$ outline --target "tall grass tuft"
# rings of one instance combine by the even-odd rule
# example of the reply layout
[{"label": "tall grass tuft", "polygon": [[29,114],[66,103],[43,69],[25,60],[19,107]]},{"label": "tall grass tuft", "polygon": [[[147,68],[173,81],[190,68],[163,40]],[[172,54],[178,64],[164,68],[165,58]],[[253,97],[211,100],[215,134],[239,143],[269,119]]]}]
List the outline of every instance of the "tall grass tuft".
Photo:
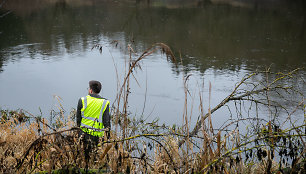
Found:
[{"label": "tall grass tuft", "polygon": [[[129,55],[126,64],[126,70],[123,80],[118,82],[118,94],[112,108],[112,116],[115,130],[111,130],[110,140],[105,137],[101,138],[98,146],[92,151],[87,166],[83,150],[83,145],[78,136],[79,128],[75,127],[75,109],[66,117],[59,97],[55,96],[58,100],[59,106],[56,111],[51,112],[51,118],[49,122],[42,116],[38,117],[22,110],[11,111],[1,110],[0,131],[0,173],[84,173],[88,172],[101,173],[206,173],[303,173],[305,169],[305,110],[304,95],[295,84],[295,80],[300,78],[298,74],[299,69],[288,72],[273,73],[268,70],[247,75],[233,87],[233,91],[217,105],[211,108],[210,103],[207,113],[204,109],[203,102],[204,99],[199,91],[200,103],[199,107],[200,115],[196,125],[190,125],[190,116],[193,110],[187,110],[194,102],[190,98],[195,95],[188,88],[188,79],[192,76],[186,75],[183,79],[185,95],[185,100],[182,126],[172,125],[160,125],[157,120],[148,123],[141,117],[130,117],[128,110],[128,105],[131,77],[137,81],[133,74],[137,68],[141,68],[139,62],[148,56],[159,51],[166,54],[167,58],[174,62],[178,63],[170,47],[163,43],[156,43],[146,50],[139,57],[133,50],[132,45],[128,45]],[[232,103],[235,107],[230,109],[231,118],[218,128],[213,127],[213,118],[215,111]],[[293,108],[282,105],[274,96],[287,101],[289,95],[294,95]],[[268,109],[270,116],[260,117],[259,109]],[[304,121],[294,122],[292,115],[304,115]],[[280,113],[288,115],[284,121],[276,119]],[[98,50],[102,53],[102,45],[97,45],[93,48]],[[255,111],[255,115],[250,114],[250,110]],[[241,132],[242,124],[246,125]],[[208,87],[211,95],[211,85]],[[303,86],[305,82],[299,81]],[[119,45],[117,40],[114,45]],[[211,101],[211,96],[207,99]]]}]

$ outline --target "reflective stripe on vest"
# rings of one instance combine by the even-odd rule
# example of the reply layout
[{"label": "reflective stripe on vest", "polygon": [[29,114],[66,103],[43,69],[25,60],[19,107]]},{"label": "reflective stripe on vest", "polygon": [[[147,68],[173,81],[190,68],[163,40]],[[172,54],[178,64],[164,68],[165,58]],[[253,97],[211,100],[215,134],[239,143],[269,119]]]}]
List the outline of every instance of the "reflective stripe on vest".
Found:
[{"label": "reflective stripe on vest", "polygon": [[92,97],[88,95],[89,96],[83,97],[81,98],[83,107],[82,106],[81,113],[82,111],[82,116],[80,128],[85,132],[92,135],[102,137],[104,134],[103,115],[106,109],[109,104],[108,100]]}]

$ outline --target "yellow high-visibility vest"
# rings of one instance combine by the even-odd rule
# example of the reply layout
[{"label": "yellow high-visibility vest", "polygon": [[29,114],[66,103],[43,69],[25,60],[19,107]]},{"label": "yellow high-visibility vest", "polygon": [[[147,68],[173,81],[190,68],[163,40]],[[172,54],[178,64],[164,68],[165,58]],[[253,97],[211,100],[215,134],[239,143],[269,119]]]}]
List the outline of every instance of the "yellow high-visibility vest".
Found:
[{"label": "yellow high-visibility vest", "polygon": [[109,100],[92,97],[89,95],[81,98],[83,107],[82,107],[81,111],[82,115],[81,124],[80,126],[81,130],[89,134],[94,136],[103,137],[104,133],[103,115],[106,109],[110,102],[108,101]]}]

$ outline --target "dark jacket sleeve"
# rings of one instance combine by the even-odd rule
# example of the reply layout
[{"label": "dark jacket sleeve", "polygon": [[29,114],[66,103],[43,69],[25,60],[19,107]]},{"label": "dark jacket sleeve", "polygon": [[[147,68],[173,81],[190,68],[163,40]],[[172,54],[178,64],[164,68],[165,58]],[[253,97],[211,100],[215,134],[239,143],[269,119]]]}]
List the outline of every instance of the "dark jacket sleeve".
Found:
[{"label": "dark jacket sleeve", "polygon": [[109,104],[104,112],[103,117],[103,124],[105,128],[107,128],[111,129],[111,124],[110,119],[111,121],[110,117],[109,108]]},{"label": "dark jacket sleeve", "polygon": [[109,131],[104,132],[106,133],[106,136],[109,140],[110,138],[110,132],[111,126],[110,117],[109,104],[103,114],[103,124],[105,128],[109,128]]},{"label": "dark jacket sleeve", "polygon": [[78,102],[77,108],[76,119],[77,127],[80,127],[81,121],[81,110],[83,106],[82,107],[82,102],[81,97]]}]

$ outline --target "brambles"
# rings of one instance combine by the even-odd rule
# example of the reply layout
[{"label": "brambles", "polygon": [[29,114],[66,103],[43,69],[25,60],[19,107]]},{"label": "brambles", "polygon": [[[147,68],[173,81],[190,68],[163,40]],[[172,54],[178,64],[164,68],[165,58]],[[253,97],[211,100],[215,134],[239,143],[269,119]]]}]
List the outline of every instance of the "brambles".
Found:
[{"label": "brambles", "polygon": [[[170,57],[174,56],[169,47],[164,44],[156,44],[134,59],[133,50],[129,44],[130,56],[127,70],[123,80],[118,89],[117,101],[114,103],[112,115],[114,128],[111,132],[111,139],[101,138],[98,147],[92,151],[87,166],[84,154],[81,150],[83,145],[78,138],[79,128],[75,127],[74,115],[75,111],[70,112],[70,117],[66,117],[58,96],[59,106],[57,111],[52,111],[50,123],[43,116],[35,117],[29,113],[17,111],[1,111],[0,138],[0,173],[9,173],[64,172],[84,172],[89,171],[99,173],[137,173],[141,172],[148,173],[278,173],[283,172],[302,173],[305,169],[305,120],[296,121],[291,116],[295,114],[299,116],[305,114],[304,94],[295,85],[296,73],[298,69],[285,73],[273,73],[268,70],[261,72],[256,72],[246,76],[233,88],[233,92],[219,104],[205,113],[203,108],[202,97],[199,108],[201,112],[199,120],[192,130],[189,120],[187,110],[184,111],[184,126],[172,125],[160,125],[157,119],[149,123],[142,118],[131,118],[128,109],[128,96],[130,92],[129,83],[135,69],[140,67],[139,62],[157,50],[165,51]],[[231,117],[220,127],[216,129],[213,125],[212,119],[214,112],[232,102],[235,107],[231,109]],[[188,86],[189,74],[183,79],[185,90],[185,107],[187,108],[190,93]],[[289,96],[294,95],[294,100],[290,107],[281,103],[282,100],[289,101]],[[284,119],[279,118],[281,114],[286,115]],[[259,108],[268,112],[258,112]],[[100,46],[94,47],[100,51]],[[113,43],[118,45],[117,41]]]},{"label": "brambles", "polygon": [[10,111],[8,110],[0,110],[1,114],[0,112],[1,119],[1,123],[3,123],[7,121],[12,119],[12,121],[13,119],[15,124],[16,122],[16,124],[25,122],[29,121],[29,117],[26,116],[23,110]]}]

